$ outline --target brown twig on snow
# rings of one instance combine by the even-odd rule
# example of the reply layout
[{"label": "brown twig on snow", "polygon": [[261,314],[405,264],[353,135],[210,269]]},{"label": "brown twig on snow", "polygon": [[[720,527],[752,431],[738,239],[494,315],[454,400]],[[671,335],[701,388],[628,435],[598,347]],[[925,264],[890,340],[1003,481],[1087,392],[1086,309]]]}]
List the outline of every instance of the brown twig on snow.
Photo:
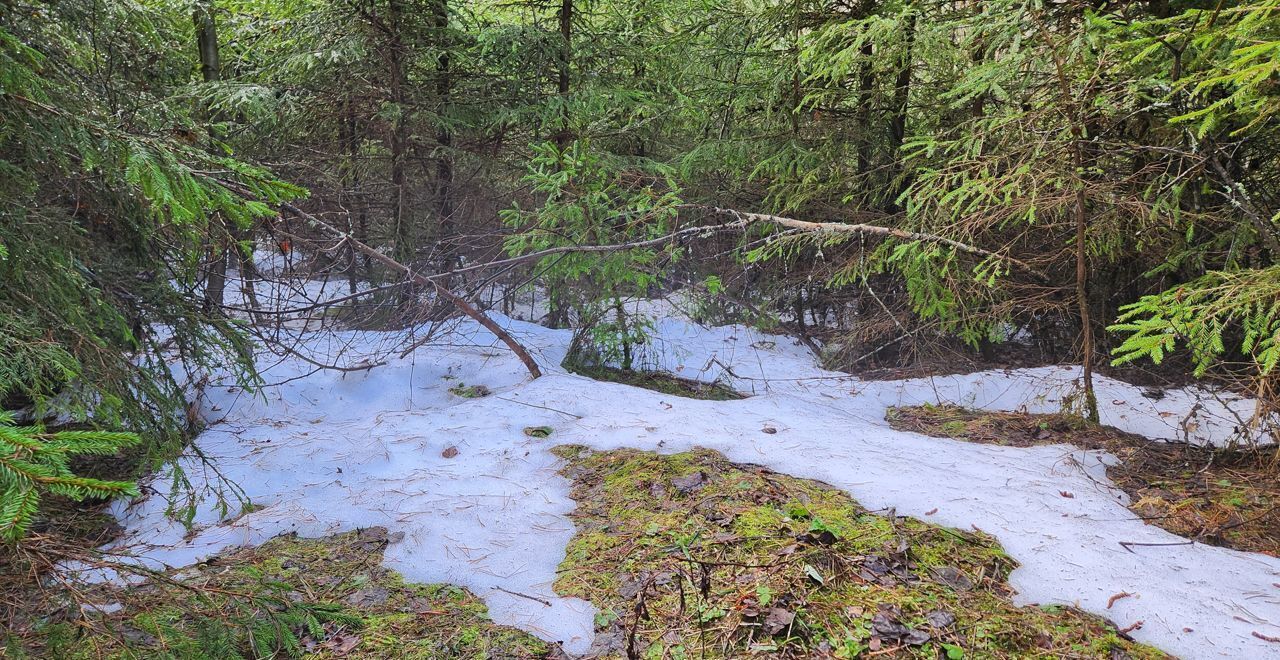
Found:
[{"label": "brown twig on snow", "polygon": [[499,586],[494,586],[493,589],[515,596],[516,596],[540,603],[548,607],[552,607],[552,603],[544,599],[514,591],[509,590]]},{"label": "brown twig on snow", "polygon": [[1190,539],[1189,541],[1180,542],[1154,543],[1130,542],[1124,541],[1117,542],[1128,551],[1133,553],[1132,547],[1158,547],[1175,546],[1192,545],[1196,542]]},{"label": "brown twig on snow", "polygon": [[1106,609],[1111,609],[1115,602],[1123,598],[1129,597],[1133,595],[1131,593],[1123,591],[1113,595],[1109,598],[1107,602]]}]

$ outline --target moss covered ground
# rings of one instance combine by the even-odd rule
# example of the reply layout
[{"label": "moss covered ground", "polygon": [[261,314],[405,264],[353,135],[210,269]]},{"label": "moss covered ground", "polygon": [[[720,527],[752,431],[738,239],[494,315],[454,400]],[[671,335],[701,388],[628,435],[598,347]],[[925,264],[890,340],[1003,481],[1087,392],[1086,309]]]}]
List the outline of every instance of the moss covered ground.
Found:
[{"label": "moss covered ground", "polygon": [[[990,537],[865,510],[837,488],[729,461],[706,449],[669,456],[632,450],[597,452],[577,445],[556,448],[579,508],[572,514],[577,530],[559,570],[557,593],[589,599],[599,610],[591,658],[1162,658],[1160,651],[1135,643],[1105,620],[1063,606],[1014,607],[1006,577],[1016,565]],[[457,586],[408,584],[381,565],[384,550],[398,536],[380,527],[318,539],[281,536],[259,547],[229,551],[197,565],[154,574],[144,584],[71,590],[47,586],[14,601],[17,590],[6,592],[5,657],[66,658],[562,658],[564,652],[525,633],[492,622],[479,598]]]},{"label": "moss covered ground", "polygon": [[80,592],[40,593],[44,600],[30,609],[31,615],[10,611],[3,646],[5,657],[77,659],[118,658],[385,658],[546,658],[554,649],[526,633],[491,622],[483,602],[467,591],[453,585],[405,583],[398,574],[381,567],[383,550],[396,539],[380,527],[318,539],[281,536],[261,546],[225,553],[195,566],[154,575],[146,584],[130,587],[98,587]]},{"label": "moss covered ground", "polygon": [[746,398],[743,394],[719,383],[710,383],[683,378],[666,372],[654,371],[630,370],[607,366],[587,366],[570,364],[566,367],[572,372],[594,379],[624,384],[681,397],[708,400],[732,400]]},{"label": "moss covered ground", "polygon": [[1163,653],[1131,641],[1108,622],[1065,606],[1015,607],[1006,578],[1016,565],[990,537],[868,511],[837,489],[752,466],[732,464],[711,450],[669,455],[627,450],[596,452],[580,446],[558,447],[579,506],[572,516],[578,530],[560,570],[557,592],[590,600],[599,608],[594,656],[624,658],[857,657],[982,658],[1160,658]]}]

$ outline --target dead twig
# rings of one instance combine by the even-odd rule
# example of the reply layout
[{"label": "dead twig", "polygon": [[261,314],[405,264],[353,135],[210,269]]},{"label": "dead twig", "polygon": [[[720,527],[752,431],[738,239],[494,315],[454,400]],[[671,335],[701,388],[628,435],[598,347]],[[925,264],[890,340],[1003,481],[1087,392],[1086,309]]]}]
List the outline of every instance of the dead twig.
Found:
[{"label": "dead twig", "polygon": [[523,598],[543,604],[544,606],[551,607],[552,603],[544,599],[514,591],[509,590],[499,586],[494,586],[493,589],[515,596]]},{"label": "dead twig", "polygon": [[1190,539],[1189,541],[1164,543],[1153,543],[1131,542],[1123,541],[1117,542],[1128,551],[1133,553],[1132,547],[1158,547],[1177,546],[1192,545],[1196,542]]}]

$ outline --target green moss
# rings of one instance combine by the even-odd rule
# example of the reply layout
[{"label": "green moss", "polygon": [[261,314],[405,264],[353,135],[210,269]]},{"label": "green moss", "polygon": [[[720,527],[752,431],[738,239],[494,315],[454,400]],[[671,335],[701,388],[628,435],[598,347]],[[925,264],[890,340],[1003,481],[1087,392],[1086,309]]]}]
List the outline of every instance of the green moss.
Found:
[{"label": "green moss", "polygon": [[639,371],[603,366],[587,366],[571,364],[564,364],[569,371],[594,379],[625,384],[679,397],[718,401],[742,399],[747,397],[727,386],[717,383],[709,383],[682,378],[669,373],[657,371]]},{"label": "green moss", "polygon": [[[1110,658],[1122,653],[1135,658],[1165,658],[1159,651],[1122,639],[1107,623],[1069,608],[1019,608],[1012,605],[1006,577],[1015,565],[989,536],[934,526],[918,520],[874,516],[837,489],[752,466],[734,465],[716,453],[703,450],[666,456],[629,450],[593,453],[579,446],[556,450],[566,463],[562,472],[574,482],[576,536],[559,571],[558,593],[590,599],[601,611],[596,628],[624,641],[634,636],[640,657],[853,657],[874,647],[893,650],[898,657],[942,657],[1019,658],[1028,656]],[[929,640],[913,645],[895,637],[885,621],[926,634]],[[614,648],[606,657],[626,657],[626,648]]]},{"label": "green moss", "polygon": [[469,386],[464,383],[460,383],[448,388],[450,393],[462,398],[481,398],[491,394],[489,388],[483,385],[473,385]]},{"label": "green moss", "polygon": [[381,568],[382,553],[389,539],[385,529],[375,528],[322,539],[279,537],[255,549],[243,549],[218,556],[197,566],[169,572],[165,580],[127,589],[102,585],[86,595],[94,602],[122,603],[124,609],[109,615],[96,615],[79,626],[71,644],[63,626],[34,627],[17,641],[34,657],[151,658],[293,657],[326,658],[545,658],[551,652],[547,645],[528,634],[490,622],[484,603],[457,585],[407,584],[399,574]]}]

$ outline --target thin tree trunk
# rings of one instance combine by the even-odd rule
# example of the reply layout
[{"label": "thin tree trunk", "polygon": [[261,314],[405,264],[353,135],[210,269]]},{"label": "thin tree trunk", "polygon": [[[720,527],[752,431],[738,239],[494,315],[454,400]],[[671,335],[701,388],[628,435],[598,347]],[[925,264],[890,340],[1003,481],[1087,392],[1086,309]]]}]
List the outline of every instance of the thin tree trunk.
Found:
[{"label": "thin tree trunk", "polygon": [[861,52],[865,59],[860,66],[859,81],[859,106],[857,113],[860,129],[864,132],[859,136],[860,143],[858,147],[858,172],[864,176],[869,174],[872,168],[872,157],[874,141],[871,134],[867,130],[872,124],[872,104],[874,96],[874,70],[870,61],[873,54],[873,45],[869,42],[862,46]]},{"label": "thin tree trunk", "polygon": [[403,20],[403,10],[400,0],[388,0],[388,23],[391,34],[388,56],[389,97],[397,110],[389,132],[388,147],[390,154],[391,206],[395,241],[394,249],[397,259],[402,262],[412,261],[414,253],[412,219],[407,216],[406,168],[405,163],[408,130],[406,94],[405,48],[401,33]]},{"label": "thin tree trunk", "polygon": [[[209,221],[209,262],[203,306],[205,313],[223,307],[225,301],[226,275],[229,264],[227,226],[221,215],[215,212]],[[193,12],[193,23],[196,33],[197,44],[202,79],[207,83],[220,81],[220,61],[217,34],[212,5],[207,0],[196,3]],[[212,138],[214,133],[211,117],[209,129]]]},{"label": "thin tree trunk", "polygon": [[[358,183],[358,176],[356,166],[356,145],[350,107],[351,99],[346,98],[343,105],[343,115],[339,122],[339,141],[347,155],[347,161],[344,173],[344,183],[341,204],[346,209],[347,229],[349,233],[355,234],[355,223],[352,217],[352,208],[355,204],[355,189]],[[359,278],[359,262],[355,249],[348,249],[346,271],[349,293],[357,293]]]},{"label": "thin tree trunk", "polygon": [[800,67],[801,9],[801,0],[794,0],[793,5],[792,66],[790,119],[792,134],[798,136],[800,129],[800,115],[802,102],[801,93]]},{"label": "thin tree trunk", "polygon": [[[893,162],[897,162],[906,138],[915,42],[918,14],[913,10],[907,20],[903,55],[899,68],[894,91],[894,112],[890,124],[890,134],[893,153],[891,155]],[[897,173],[900,180],[898,184],[892,188],[893,197],[887,206],[893,211],[901,211],[902,207],[897,200],[910,185],[906,171],[901,171]]]},{"label": "thin tree trunk", "polygon": [[[1086,245],[1087,211],[1083,180],[1077,183],[1074,208],[1076,229],[1075,242],[1076,275],[1075,290],[1081,328],[1083,386],[1084,390],[1086,415],[1089,420],[1096,423],[1100,420],[1093,380],[1094,340],[1088,297],[1088,271]],[[1081,163],[1080,148],[1077,142],[1076,153],[1076,161]]]},{"label": "thin tree trunk", "polygon": [[448,122],[447,114],[451,101],[453,81],[451,66],[450,42],[448,37],[449,17],[448,0],[436,0],[434,7],[434,26],[437,32],[437,47],[441,53],[437,62],[436,92],[438,105],[439,125],[437,132],[438,151],[437,162],[437,187],[439,222],[439,243],[441,251],[441,271],[447,271],[455,265],[456,256],[451,242],[456,232],[455,214],[456,210],[453,197],[453,185],[454,181],[453,138]]},{"label": "thin tree trunk", "polygon": [[[359,121],[356,114],[353,100],[349,97],[346,101],[346,112],[347,136],[349,140],[346,145],[351,172],[350,183],[352,203],[355,207],[355,221],[352,229],[355,236],[364,243],[369,244],[368,207],[367,202],[362,186],[360,163],[360,148],[363,140]],[[360,275],[367,281],[372,281],[373,275],[372,260],[366,255],[359,255],[362,261],[363,271]],[[355,262],[357,252],[352,249],[353,269],[357,268]]]},{"label": "thin tree trunk", "polygon": [[561,126],[555,137],[555,142],[558,148],[563,150],[571,140],[570,119],[568,105],[568,100],[570,88],[570,68],[572,56],[572,24],[574,8],[573,0],[562,0],[558,14],[559,29],[562,41],[558,64],[557,89],[561,104]]},{"label": "thin tree trunk", "polygon": [[1085,184],[1083,177],[1085,169],[1085,141],[1087,137],[1084,121],[1080,108],[1073,95],[1061,55],[1055,47],[1053,55],[1058,85],[1065,114],[1069,123],[1071,156],[1074,173],[1073,182],[1075,193],[1072,211],[1075,227],[1075,295],[1081,327],[1082,373],[1086,417],[1095,423],[1100,420],[1093,380],[1094,338],[1088,295],[1087,230],[1088,217]]}]

